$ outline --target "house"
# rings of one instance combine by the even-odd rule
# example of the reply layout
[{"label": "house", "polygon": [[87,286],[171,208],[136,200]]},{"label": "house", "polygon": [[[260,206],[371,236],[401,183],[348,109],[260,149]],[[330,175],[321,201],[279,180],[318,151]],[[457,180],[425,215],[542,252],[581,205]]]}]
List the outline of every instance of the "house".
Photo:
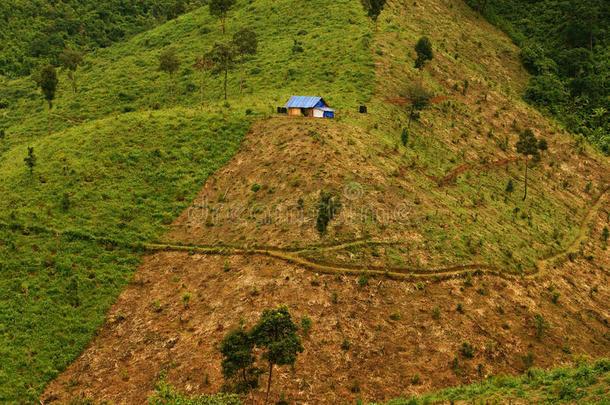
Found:
[{"label": "house", "polygon": [[289,116],[303,116],[321,118],[334,118],[334,112],[324,100],[322,97],[314,97],[292,96],[286,105]]}]

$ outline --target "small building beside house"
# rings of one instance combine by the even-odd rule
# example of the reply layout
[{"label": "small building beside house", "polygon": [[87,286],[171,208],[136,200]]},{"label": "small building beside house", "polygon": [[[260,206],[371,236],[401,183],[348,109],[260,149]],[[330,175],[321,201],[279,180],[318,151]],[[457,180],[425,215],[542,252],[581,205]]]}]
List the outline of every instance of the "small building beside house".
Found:
[{"label": "small building beside house", "polygon": [[292,96],[286,105],[289,116],[303,116],[319,118],[334,118],[335,113],[324,100],[322,97],[314,97]]}]

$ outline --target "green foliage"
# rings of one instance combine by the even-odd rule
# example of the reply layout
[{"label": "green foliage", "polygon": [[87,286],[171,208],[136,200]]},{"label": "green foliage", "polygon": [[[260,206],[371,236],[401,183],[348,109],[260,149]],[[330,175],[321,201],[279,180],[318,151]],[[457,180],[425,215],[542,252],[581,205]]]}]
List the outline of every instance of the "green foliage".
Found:
[{"label": "green foliage", "polygon": [[208,4],[210,13],[211,15],[220,19],[222,24],[222,33],[224,34],[226,29],[225,27],[225,23],[228,13],[232,7],[236,4],[236,0],[209,0]]},{"label": "green foliage", "polygon": [[45,99],[48,103],[50,108],[52,107],[52,103],[55,98],[58,81],[56,70],[52,65],[47,65],[42,68],[37,77],[37,83],[41,90]]},{"label": "green foliage", "polygon": [[330,192],[321,191],[317,207],[318,212],[316,222],[316,228],[321,236],[325,234],[329,223],[338,213],[342,206],[339,197],[334,195],[334,193]]},{"label": "green foliage", "polygon": [[415,68],[420,69],[424,69],[426,62],[432,60],[434,56],[433,57],[432,45],[430,39],[425,36],[419,39],[415,46],[415,50],[417,54],[417,57],[415,63]]},{"label": "green foliage", "polygon": [[28,147],[28,151],[27,155],[24,159],[24,161],[29,170],[30,175],[34,174],[33,173],[33,170],[35,166],[36,162],[36,157],[34,153],[34,147]]},{"label": "green foliage", "polygon": [[409,131],[407,128],[403,128],[402,132],[401,133],[401,141],[403,145],[403,146],[407,146],[409,139]]},{"label": "green foliage", "polygon": [[0,49],[0,75],[13,76],[26,76],[37,67],[49,62],[56,66],[60,63],[60,54],[67,48],[88,51],[107,47],[116,42],[124,40],[132,35],[174,18],[186,11],[187,0],[59,0],[50,2],[46,0],[3,0],[0,10],[0,35],[3,45]]},{"label": "green foliage", "polygon": [[163,376],[156,386],[155,393],[148,398],[148,404],[151,405],[243,405],[238,395],[225,394],[192,396],[186,396],[177,389],[168,384],[165,378]]},{"label": "green foliage", "polygon": [[[605,2],[596,0],[578,1],[551,0],[532,2],[527,0],[493,0],[482,10],[488,19],[507,32],[521,48],[521,58],[526,69],[534,75],[525,94],[525,99],[534,105],[548,111],[562,121],[571,131],[582,134],[606,153],[610,153],[610,117],[604,113],[600,119],[595,119],[597,108],[610,111],[610,88],[607,84],[610,69],[608,48],[610,44],[610,9]],[[480,10],[480,0],[466,0],[474,8]]]},{"label": "green foliage", "polygon": [[298,327],[293,323],[287,306],[280,306],[273,310],[264,310],[258,323],[254,325],[250,333],[254,342],[264,350],[263,358],[273,365],[293,365],[296,359],[297,355],[303,351],[303,347],[297,333]]},{"label": "green foliage", "polygon": [[549,328],[549,326],[548,322],[544,317],[544,316],[538,313],[536,315],[535,313],[533,320],[534,326],[536,333],[536,337],[538,340],[542,340],[541,339]]},{"label": "green foliage", "polygon": [[377,22],[379,16],[382,11],[384,6],[385,6],[386,0],[362,0],[363,5],[368,15],[373,21]]},{"label": "green foliage", "polygon": [[222,373],[226,380],[233,381],[230,388],[237,393],[246,393],[258,387],[259,377],[262,371],[258,368],[254,366],[255,357],[253,354],[254,342],[248,332],[242,329],[235,329],[226,334],[221,343],[220,351],[223,357],[222,364]]},{"label": "green foliage", "polygon": [[559,368],[547,371],[533,368],[523,375],[514,377],[502,375],[489,378],[475,384],[455,387],[407,399],[396,399],[389,401],[385,405],[413,405],[459,403],[511,403],[530,402],[538,404],[577,403],[594,403],[605,404],[609,401],[608,391],[610,380],[610,359],[601,359],[591,363],[584,362],[570,367]]},{"label": "green foliage", "polygon": [[269,366],[269,372],[265,403],[267,403],[269,395],[272,378],[273,366],[278,366],[289,365],[294,366],[298,354],[303,352],[303,348],[300,337],[297,335],[298,327],[293,323],[287,306],[282,305],[273,310],[264,310],[259,321],[251,328],[250,335],[255,344],[263,350],[262,358],[268,362]]},{"label": "green foliage", "polygon": [[505,189],[505,192],[510,194],[511,193],[514,191],[514,185],[512,179],[509,179],[509,180]]},{"label": "green foliage", "polygon": [[159,70],[163,72],[167,73],[171,76],[179,69],[180,65],[180,61],[176,54],[175,49],[168,49],[160,54],[159,59]]},{"label": "green foliage", "polygon": [[534,155],[538,153],[538,142],[532,130],[530,129],[526,129],[519,135],[519,139],[515,144],[517,152],[525,156],[530,156]]},{"label": "green foliage", "polygon": [[461,353],[465,358],[472,359],[474,356],[475,350],[473,346],[471,344],[467,342],[463,342],[461,348]]},{"label": "green foliage", "polygon": [[212,49],[207,55],[206,57],[214,63],[214,67],[212,68],[212,72],[217,73],[224,73],[224,99],[227,100],[228,98],[227,88],[228,84],[228,72],[234,68],[236,62],[237,52],[234,43],[216,43]]}]

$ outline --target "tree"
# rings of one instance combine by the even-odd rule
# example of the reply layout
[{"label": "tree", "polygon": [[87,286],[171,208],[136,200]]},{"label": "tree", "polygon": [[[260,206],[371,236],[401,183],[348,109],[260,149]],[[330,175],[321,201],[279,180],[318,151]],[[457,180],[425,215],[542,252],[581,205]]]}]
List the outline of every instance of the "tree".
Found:
[{"label": "tree", "polygon": [[411,107],[407,129],[410,129],[411,120],[416,115],[416,111],[420,111],[424,109],[430,105],[430,100],[432,96],[422,84],[413,84],[407,88],[407,97],[411,103]]},{"label": "tree", "polygon": [[222,372],[225,379],[232,380],[236,380],[233,386],[234,391],[238,393],[244,393],[249,392],[254,403],[253,390],[257,388],[259,383],[259,376],[263,371],[253,365],[256,359],[253,353],[254,341],[246,331],[242,329],[235,329],[226,334],[221,344],[220,351],[223,356],[222,365]]},{"label": "tree", "polygon": [[50,64],[42,68],[42,69],[38,74],[36,78],[38,85],[41,89],[44,97],[47,101],[49,106],[49,135],[52,131],[52,113],[53,101],[55,98],[58,81],[56,69]]},{"label": "tree", "polygon": [[225,33],[225,23],[228,12],[235,4],[237,0],[209,0],[209,10],[211,15],[215,17],[220,19],[222,26],[222,30],[223,36]]},{"label": "tree", "polygon": [[375,22],[375,30],[379,29],[378,28],[378,18],[387,0],[363,0],[363,2],[367,11],[367,15]]},{"label": "tree", "polygon": [[538,142],[532,130],[528,128],[523,131],[519,136],[519,141],[517,141],[516,145],[517,152],[525,156],[525,169],[524,182],[525,184],[523,200],[525,200],[527,196],[527,178],[528,160],[529,156],[533,156],[538,154]]},{"label": "tree", "polygon": [[319,201],[317,205],[318,213],[316,221],[316,227],[321,237],[325,234],[329,223],[335,216],[338,213],[342,206],[340,199],[331,192],[327,192],[321,191],[320,194]]},{"label": "tree", "polygon": [[265,405],[269,404],[268,403],[274,365],[280,366],[285,365],[294,365],[297,355],[303,351],[303,347],[299,337],[296,333],[299,328],[293,323],[287,306],[283,305],[273,310],[264,310],[258,323],[254,325],[251,331],[251,335],[255,343],[264,350],[263,357],[269,363],[269,372],[266,393]]},{"label": "tree", "polygon": [[252,31],[246,28],[234,33],[233,42],[236,52],[240,57],[240,94],[243,89],[243,66],[246,55],[255,55],[257,51],[258,47],[258,40],[256,34]]},{"label": "tree", "polygon": [[59,56],[59,60],[62,67],[67,71],[72,84],[74,95],[77,91],[76,79],[75,75],[78,68],[83,62],[83,58],[81,53],[77,51],[66,48]]},{"label": "tree", "polygon": [[207,55],[208,59],[214,62],[215,65],[213,71],[215,73],[224,73],[224,99],[227,100],[227,91],[228,71],[234,68],[235,62],[236,52],[232,43],[216,43],[211,51]]},{"label": "tree", "polygon": [[29,170],[30,173],[30,177],[33,173],[33,170],[36,163],[36,158],[34,152],[34,148],[32,147],[28,147],[28,153],[27,157],[24,158],[24,161]]},{"label": "tree", "polygon": [[420,38],[415,46],[415,50],[417,54],[417,57],[415,63],[415,68],[420,69],[420,84],[423,80],[423,72],[426,62],[433,59],[433,54],[431,42],[428,37],[425,36]]},{"label": "tree", "polygon": [[208,70],[214,65],[212,61],[207,59],[206,56],[202,58],[196,58],[195,62],[193,67],[199,71],[201,75],[200,96],[200,101],[202,112],[204,107],[204,94],[205,76],[205,72]]},{"label": "tree", "polygon": [[163,52],[159,57],[159,70],[168,73],[170,78],[170,100],[172,107],[174,102],[173,95],[173,76],[175,72],[179,69],[180,65],[180,60],[176,55],[174,49],[170,49]]}]

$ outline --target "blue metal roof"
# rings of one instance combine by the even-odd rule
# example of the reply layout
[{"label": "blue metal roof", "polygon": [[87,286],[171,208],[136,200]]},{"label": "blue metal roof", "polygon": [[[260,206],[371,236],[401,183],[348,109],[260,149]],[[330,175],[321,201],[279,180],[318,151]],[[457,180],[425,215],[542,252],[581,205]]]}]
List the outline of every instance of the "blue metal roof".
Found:
[{"label": "blue metal roof", "polygon": [[323,111],[334,112],[334,110],[330,108],[326,107],[316,107],[316,108],[321,110]]},{"label": "blue metal roof", "polygon": [[321,100],[323,101],[321,97],[312,97],[296,96],[292,96],[286,105],[287,108],[312,108],[316,106]]}]

